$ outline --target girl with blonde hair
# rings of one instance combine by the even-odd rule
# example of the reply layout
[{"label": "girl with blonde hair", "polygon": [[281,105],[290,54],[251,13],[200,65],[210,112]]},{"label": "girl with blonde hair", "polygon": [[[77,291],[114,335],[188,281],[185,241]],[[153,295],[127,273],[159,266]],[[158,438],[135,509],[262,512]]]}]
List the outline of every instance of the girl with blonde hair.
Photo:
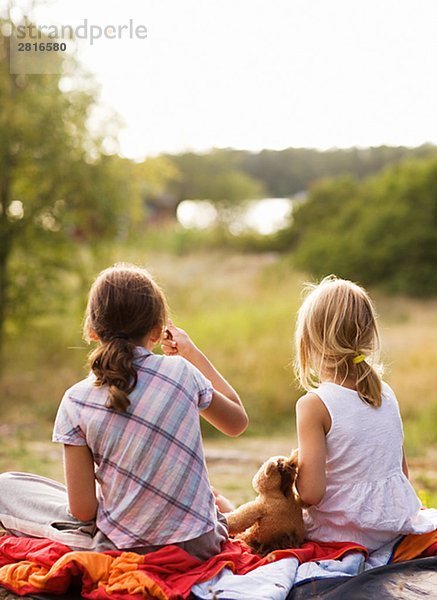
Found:
[{"label": "girl with blonde hair", "polygon": [[378,363],[379,339],[376,315],[371,300],[364,289],[349,281],[330,276],[323,279],[319,285],[311,286],[298,314],[296,333],[296,370],[300,383],[307,393],[297,401],[296,413],[299,454],[299,473],[297,483],[300,496],[307,507],[305,511],[306,538],[319,541],[351,541],[374,550],[403,534],[428,532],[437,528],[437,509],[420,510],[421,504],[408,478],[408,470],[403,447],[403,429],[397,400],[393,391],[381,378],[382,369]]}]

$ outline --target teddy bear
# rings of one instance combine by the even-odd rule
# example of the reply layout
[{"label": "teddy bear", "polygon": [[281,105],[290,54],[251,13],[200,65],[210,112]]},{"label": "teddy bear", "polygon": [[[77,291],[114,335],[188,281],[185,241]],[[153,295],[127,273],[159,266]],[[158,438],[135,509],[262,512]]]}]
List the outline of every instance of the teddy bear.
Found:
[{"label": "teddy bear", "polygon": [[294,484],[297,473],[297,449],[289,457],[276,456],[269,459],[263,464],[253,478],[252,485],[258,496],[255,500],[242,505],[226,515],[230,535],[239,534],[238,539],[244,541],[258,554],[265,555],[274,550],[300,547],[304,540],[305,531],[302,510],[302,504],[294,488]]}]

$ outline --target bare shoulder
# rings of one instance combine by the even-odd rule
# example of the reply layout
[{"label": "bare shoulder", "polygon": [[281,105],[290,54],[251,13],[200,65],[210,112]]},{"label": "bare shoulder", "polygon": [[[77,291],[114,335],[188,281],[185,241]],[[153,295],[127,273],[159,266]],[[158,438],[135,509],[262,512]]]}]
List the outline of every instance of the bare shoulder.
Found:
[{"label": "bare shoulder", "polygon": [[296,404],[296,409],[300,412],[319,411],[325,407],[323,403],[317,394],[312,392],[309,392],[299,398]]},{"label": "bare shoulder", "polygon": [[325,431],[328,432],[331,426],[331,418],[328,410],[323,402],[317,394],[309,391],[308,393],[299,398],[296,404],[296,414],[298,419],[302,421],[309,421],[321,423]]}]

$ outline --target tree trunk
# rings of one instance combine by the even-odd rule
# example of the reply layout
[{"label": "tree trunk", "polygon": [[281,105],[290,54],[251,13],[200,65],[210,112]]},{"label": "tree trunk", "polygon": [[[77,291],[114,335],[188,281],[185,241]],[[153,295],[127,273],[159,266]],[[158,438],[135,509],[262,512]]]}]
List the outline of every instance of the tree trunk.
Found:
[{"label": "tree trunk", "polygon": [[5,324],[8,295],[8,285],[9,281],[8,272],[8,265],[12,244],[12,236],[11,225],[8,220],[7,211],[10,201],[10,193],[11,179],[9,170],[7,168],[0,176],[0,375],[2,370],[3,358]]},{"label": "tree trunk", "polygon": [[[4,132],[2,142],[2,154],[0,157],[0,376],[2,371],[6,314],[7,310],[9,277],[8,270],[8,266],[12,245],[13,234],[12,225],[8,218],[8,210],[11,200],[12,176],[14,165],[14,159],[11,152],[11,126],[14,122],[15,103],[15,99],[17,91],[17,82],[14,75],[9,74],[8,80],[9,84],[9,109],[7,115],[9,125]],[[7,38],[3,38],[3,43],[8,65],[10,62],[10,46]],[[9,3],[7,9],[9,17],[9,22],[11,22],[10,15],[12,3]]]},{"label": "tree trunk", "polygon": [[7,267],[8,255],[7,249],[5,247],[5,240],[1,239],[0,260],[0,375],[2,369],[3,359],[4,337],[5,322],[8,287]]}]

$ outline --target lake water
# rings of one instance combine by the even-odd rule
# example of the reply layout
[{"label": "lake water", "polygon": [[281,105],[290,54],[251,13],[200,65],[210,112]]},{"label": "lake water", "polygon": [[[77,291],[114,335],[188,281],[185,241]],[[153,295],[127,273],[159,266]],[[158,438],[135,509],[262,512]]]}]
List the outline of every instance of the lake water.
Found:
[{"label": "lake water", "polygon": [[[267,198],[259,200],[248,201],[240,208],[230,211],[226,216],[226,221],[231,233],[237,235],[246,231],[254,231],[263,235],[274,233],[288,225],[291,218],[293,200],[288,198]],[[177,211],[177,218],[180,224],[187,228],[193,228],[206,229],[216,224],[220,216],[214,204],[206,200],[185,200],[179,204]]]}]

